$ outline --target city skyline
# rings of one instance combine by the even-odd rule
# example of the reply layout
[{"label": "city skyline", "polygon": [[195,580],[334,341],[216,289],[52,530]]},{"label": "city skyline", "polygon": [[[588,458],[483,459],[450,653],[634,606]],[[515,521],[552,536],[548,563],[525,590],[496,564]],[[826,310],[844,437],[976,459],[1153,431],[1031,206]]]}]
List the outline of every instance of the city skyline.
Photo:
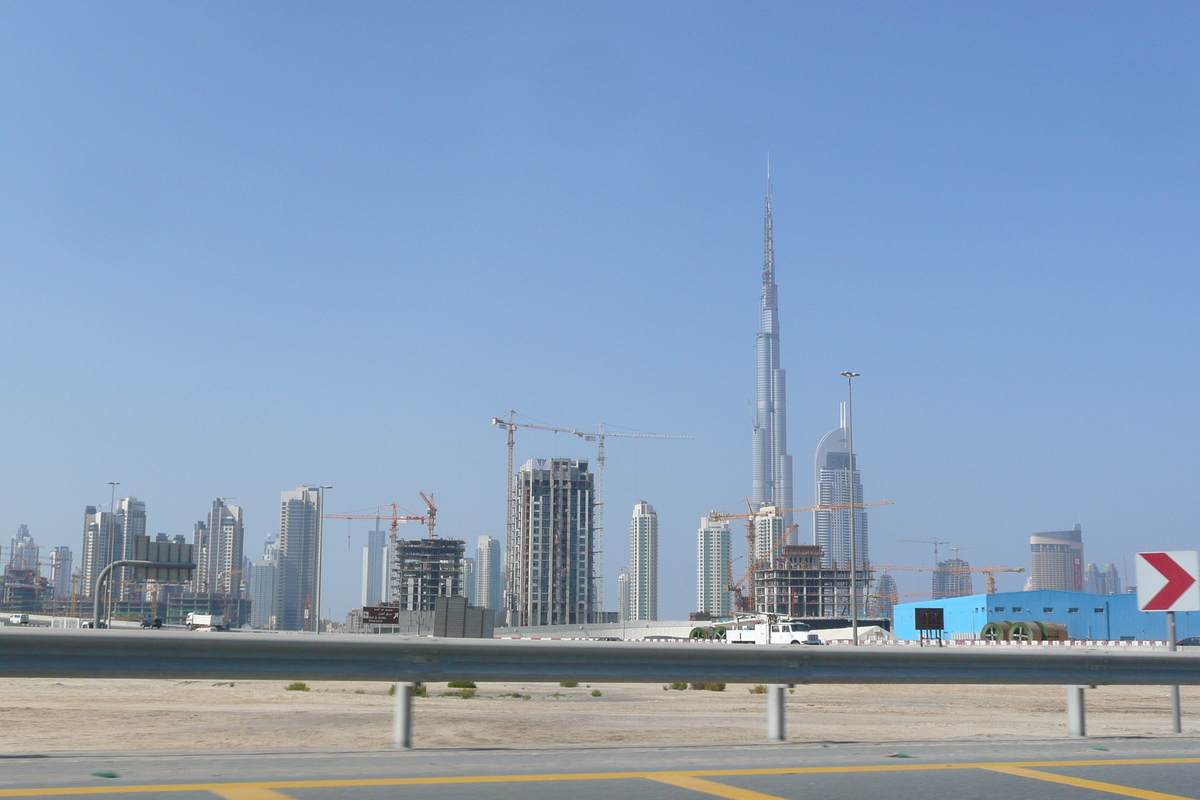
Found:
[{"label": "city skyline", "polygon": [[[608,610],[615,604],[615,568],[627,562],[622,513],[644,496],[655,500],[662,552],[691,553],[696,519],[712,510],[742,511],[749,490],[747,434],[756,421],[754,346],[762,293],[764,168],[769,155],[790,453],[801,460],[800,505],[806,505],[808,460],[847,388],[837,373],[855,370],[855,433],[870,500],[897,502],[874,515],[870,557],[881,563],[930,563],[928,549],[899,539],[952,539],[974,563],[1027,564],[1029,533],[1084,524],[1089,558],[1123,573],[1134,550],[1190,549],[1200,507],[1130,509],[1123,496],[1182,496],[1200,477],[1189,446],[1200,424],[1183,410],[1200,387],[1197,369],[1197,162],[1200,9],[1181,3],[1145,8],[1101,2],[1087,14],[1048,5],[881,9],[866,18],[843,6],[704,7],[679,24],[679,6],[484,8],[461,20],[442,9],[302,7],[284,21],[252,8],[241,26],[217,8],[15,6],[6,19],[7,59],[30,68],[0,72],[10,156],[0,266],[10,279],[3,346],[11,376],[0,389],[6,419],[2,541],[26,523],[43,550],[68,545],[82,566],[80,510],[110,506],[110,487],[148,502],[147,534],[187,535],[214,497],[236,497],[252,542],[278,530],[278,492],[299,485],[331,485],[325,507],[345,512],[437,493],[440,531],[464,539],[503,537],[505,446],[488,421],[502,408],[565,426],[605,423],[695,436],[668,447],[624,442],[606,476]],[[326,611],[336,619],[356,603],[368,522],[327,522]],[[594,459],[596,446],[547,433],[517,436],[515,463],[545,455]],[[690,570],[660,570],[660,617],[687,614],[696,587]],[[1128,469],[1129,450],[1146,439],[1164,443],[1153,475]],[[361,325],[362,303],[393,297],[387,327]],[[999,574],[1000,590],[1019,590],[1025,576]],[[917,574],[897,574],[901,593],[923,584]]]}]

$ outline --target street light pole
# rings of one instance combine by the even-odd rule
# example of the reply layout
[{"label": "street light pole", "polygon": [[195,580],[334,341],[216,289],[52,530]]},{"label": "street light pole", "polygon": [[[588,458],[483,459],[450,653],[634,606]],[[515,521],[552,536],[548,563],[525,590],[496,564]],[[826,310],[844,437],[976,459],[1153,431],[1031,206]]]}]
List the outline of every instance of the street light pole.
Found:
[{"label": "street light pole", "polygon": [[[110,489],[109,525],[108,538],[108,554],[106,566],[113,563],[116,557],[115,552],[115,488],[120,482],[109,481]],[[112,609],[112,586],[113,582],[110,578],[106,587],[107,592],[106,613],[107,622],[111,623]],[[97,586],[95,590],[98,596],[101,588]]]},{"label": "street light pole", "polygon": [[858,592],[857,571],[858,567],[855,523],[856,489],[854,481],[855,463],[853,436],[852,380],[860,374],[849,371],[839,373],[847,378],[848,388],[847,421],[847,434],[849,457],[848,479],[850,496],[850,510],[849,526],[850,542],[851,620],[853,646],[858,646]]},{"label": "street light pole", "polygon": [[316,560],[315,611],[316,615],[314,622],[314,633],[319,635],[320,629],[322,595],[321,590],[323,575],[323,505],[324,491],[333,488],[332,486],[315,486],[318,493],[317,525]]}]

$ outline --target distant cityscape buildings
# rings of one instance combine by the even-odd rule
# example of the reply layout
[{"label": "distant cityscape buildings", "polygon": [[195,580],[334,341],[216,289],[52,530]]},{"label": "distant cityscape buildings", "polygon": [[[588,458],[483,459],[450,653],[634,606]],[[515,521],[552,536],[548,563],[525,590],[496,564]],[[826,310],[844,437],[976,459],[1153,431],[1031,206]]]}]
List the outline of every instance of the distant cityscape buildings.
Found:
[{"label": "distant cityscape buildings", "polygon": [[969,562],[957,557],[938,562],[932,576],[932,599],[938,599],[965,596],[973,594],[973,583]]},{"label": "distant cityscape buildings", "polygon": [[300,487],[294,490],[281,492],[276,601],[276,628],[287,631],[316,631],[319,617],[318,610],[315,605],[319,596],[318,583],[320,576],[318,561],[322,519],[322,499],[320,490],[313,487]]},{"label": "distant cityscape buildings", "polygon": [[242,573],[244,538],[243,513],[239,506],[226,504],[223,498],[217,498],[212,504],[206,522],[198,522],[194,529],[193,543],[197,566],[193,581],[197,591],[219,593],[224,595],[241,597],[244,580]]},{"label": "distant cityscape buildings", "polygon": [[10,556],[7,568],[13,570],[36,570],[39,562],[40,547],[36,544],[28,529],[27,525],[19,524],[17,533],[11,540]]},{"label": "distant cityscape buildings", "polygon": [[477,606],[477,571],[475,558],[471,557],[464,557],[463,562],[463,591],[465,595],[469,606]]},{"label": "distant cityscape buildings", "polygon": [[53,596],[57,599],[68,598],[72,592],[72,576],[73,558],[71,549],[67,546],[57,546],[52,549],[50,557],[50,583],[53,590]]},{"label": "distant cityscape buildings", "polygon": [[630,578],[627,569],[623,569],[618,576],[617,585],[618,609],[617,613],[618,621],[627,621],[630,617]]},{"label": "distant cityscape buildings", "polygon": [[630,531],[630,560],[628,585],[629,599],[628,620],[658,620],[658,516],[652,505],[642,500],[633,509]]},{"label": "distant cityscape buildings", "polygon": [[[815,505],[851,505],[851,485],[855,504],[863,502],[863,488],[855,456],[853,471],[848,450],[847,411],[845,402],[841,406],[841,424],[822,439],[817,449],[814,466],[815,488]],[[848,567],[850,560],[850,508],[838,510],[813,512],[813,542],[822,548],[821,567]],[[867,511],[856,507],[854,530],[857,567],[869,562]]]},{"label": "distant cityscape buildings", "polygon": [[1081,525],[1076,523],[1073,530],[1036,533],[1030,537],[1031,557],[1031,568],[1026,590],[1084,591],[1084,573]]},{"label": "distant cityscape buildings", "polygon": [[697,578],[696,611],[709,613],[714,617],[728,616],[731,612],[730,594],[728,585],[731,560],[731,536],[728,522],[706,516],[701,519],[697,539]]},{"label": "distant cityscape buildings", "polygon": [[1108,563],[1102,572],[1095,563],[1088,563],[1085,569],[1084,578],[1084,591],[1099,595],[1110,595],[1122,593],[1122,581],[1117,569],[1113,563]]},{"label": "distant cityscape buildings", "polygon": [[248,580],[248,591],[251,607],[249,624],[256,628],[275,628],[275,606],[278,576],[277,563],[277,546],[276,539],[273,534],[267,538],[262,559],[250,561]]},{"label": "distant cityscape buildings", "polygon": [[522,465],[512,484],[514,517],[511,540],[507,543],[505,609],[508,625],[586,624],[594,621],[593,612],[595,606],[594,567],[594,477],[586,460],[534,458]]}]

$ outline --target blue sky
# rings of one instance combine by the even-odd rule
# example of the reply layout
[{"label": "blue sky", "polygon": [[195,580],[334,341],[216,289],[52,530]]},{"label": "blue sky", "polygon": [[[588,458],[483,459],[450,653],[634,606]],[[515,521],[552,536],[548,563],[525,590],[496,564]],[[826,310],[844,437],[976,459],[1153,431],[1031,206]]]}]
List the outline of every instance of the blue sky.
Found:
[{"label": "blue sky", "polygon": [[[328,483],[330,511],[397,502],[418,509],[418,490],[436,494],[442,535],[503,535],[504,436],[488,422],[511,409],[560,427],[609,425],[694,435],[690,442],[614,441],[609,462],[606,560],[610,598],[627,552],[628,513],[643,498],[660,511],[660,614],[675,617],[693,609],[695,528],[709,509],[737,509],[750,487],[750,422],[766,154],[771,154],[790,447],[796,459],[797,498],[805,498],[816,443],[836,422],[844,369],[856,370],[856,440],[868,499],[896,501],[871,513],[871,557],[878,563],[929,564],[932,549],[898,539],[951,539],[973,563],[1028,565],[1028,534],[1083,524],[1087,560],[1121,563],[1139,549],[1193,549],[1196,537],[1200,151],[1200,6],[1180,3],[842,4],[37,4],[0,7],[0,272],[3,276],[0,546],[24,522],[42,545],[81,545],[83,506],[108,500],[108,480],[147,502],[150,530],[186,534],[218,495],[245,506],[248,553],[276,526],[279,491],[307,483]],[[336,618],[356,602],[366,523],[330,522],[325,596]],[[595,456],[591,445],[522,430],[516,456]],[[1000,589],[1019,589],[1024,576],[1000,576]],[[929,579],[901,574],[902,591]]]}]

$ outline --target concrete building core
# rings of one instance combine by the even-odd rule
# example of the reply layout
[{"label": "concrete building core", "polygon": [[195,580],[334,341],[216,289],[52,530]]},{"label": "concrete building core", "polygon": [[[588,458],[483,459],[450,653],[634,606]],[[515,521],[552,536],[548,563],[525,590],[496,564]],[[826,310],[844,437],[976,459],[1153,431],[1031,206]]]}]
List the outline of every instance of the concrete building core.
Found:
[{"label": "concrete building core", "polygon": [[[849,615],[851,592],[851,574],[849,568],[822,568],[823,555],[820,547],[812,545],[783,545],[779,554],[772,563],[765,564],[755,571],[753,586],[756,611],[799,617],[840,617]],[[858,570],[859,608],[861,614],[870,573],[866,570]]]},{"label": "concrete building core", "polygon": [[392,602],[398,604],[401,611],[433,611],[438,596],[464,596],[464,564],[465,542],[461,540],[434,538],[417,540],[397,540],[393,561],[392,590]]}]

